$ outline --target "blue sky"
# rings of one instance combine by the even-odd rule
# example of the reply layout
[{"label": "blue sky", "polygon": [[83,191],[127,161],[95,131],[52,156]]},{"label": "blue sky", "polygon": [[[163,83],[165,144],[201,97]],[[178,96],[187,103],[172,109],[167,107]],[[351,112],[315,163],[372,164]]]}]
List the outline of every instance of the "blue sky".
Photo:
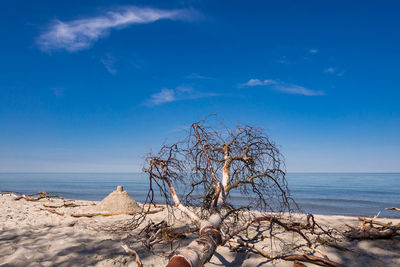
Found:
[{"label": "blue sky", "polygon": [[218,113],[220,118],[232,123],[250,124],[264,128],[285,155],[288,172],[395,172],[400,171],[400,92],[399,88],[400,66],[400,4],[396,1],[237,1],[6,1],[0,2],[0,126],[0,171],[91,172],[121,172],[140,171],[145,153],[157,150],[164,141],[173,141],[181,135],[180,130],[211,113]]}]

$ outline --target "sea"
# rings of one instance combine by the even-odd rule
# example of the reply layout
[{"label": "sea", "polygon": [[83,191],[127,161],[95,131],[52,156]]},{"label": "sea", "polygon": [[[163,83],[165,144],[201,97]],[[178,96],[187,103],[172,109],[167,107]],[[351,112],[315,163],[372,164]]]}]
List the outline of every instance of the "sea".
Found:
[{"label": "sea", "polygon": [[[315,214],[365,216],[374,216],[379,213],[379,217],[400,217],[400,212],[385,210],[390,207],[400,207],[400,173],[287,173],[287,179],[291,194],[303,212]],[[137,201],[144,202],[149,188],[148,177],[142,173],[0,173],[0,192],[9,191],[24,194],[33,194],[41,191],[54,193],[66,198],[86,200],[101,200],[120,185]],[[246,198],[235,193],[234,201],[238,203],[245,202]]]}]

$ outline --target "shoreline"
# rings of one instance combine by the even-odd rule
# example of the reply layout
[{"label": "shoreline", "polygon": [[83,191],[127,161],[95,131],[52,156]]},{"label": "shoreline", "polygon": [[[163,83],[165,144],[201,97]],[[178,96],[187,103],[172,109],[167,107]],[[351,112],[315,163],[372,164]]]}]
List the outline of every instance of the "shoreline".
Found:
[{"label": "shoreline", "polygon": [[[125,232],[115,233],[100,231],[98,227],[128,221],[133,217],[128,215],[85,217],[76,218],[68,215],[75,213],[85,213],[93,209],[99,201],[67,200],[76,203],[77,207],[63,207],[56,210],[65,215],[62,216],[43,210],[44,204],[59,205],[64,202],[59,199],[42,199],[38,201],[27,201],[23,199],[15,201],[11,195],[0,195],[0,221],[0,262],[8,266],[119,266],[136,266],[134,259],[126,254],[121,245],[126,243],[136,250],[142,259],[144,266],[164,266],[167,262],[170,251],[169,246],[158,247],[155,255],[145,249],[141,243],[135,242],[130,234]],[[348,246],[358,253],[343,252],[329,247],[321,247],[322,251],[332,260],[351,266],[362,266],[366,264],[377,266],[391,266],[400,265],[400,245],[398,240],[365,240],[357,242],[349,242]],[[264,266],[292,266],[293,262],[277,261],[270,262],[266,259],[252,252],[242,253],[232,252],[226,247],[219,247],[216,253],[205,266],[255,266],[260,264]],[[315,219],[322,225],[337,228],[343,228],[346,224],[355,226],[359,224],[357,217],[342,215],[315,215]],[[168,219],[165,211],[148,215],[148,219],[157,222]],[[178,216],[172,225],[179,227],[185,225],[188,219]],[[378,219],[400,224],[400,219],[380,218]],[[194,238],[194,234],[188,234],[183,243],[187,243]],[[306,266],[315,266],[310,263]]]},{"label": "shoreline", "polygon": [[[373,215],[358,213],[351,214],[335,213],[312,213],[313,215],[330,216],[337,216],[356,217],[360,216],[367,217],[374,217],[378,214],[382,213],[382,211],[389,212],[386,210],[376,210],[375,214]],[[99,202],[102,201],[97,199],[77,198],[66,198],[62,198],[69,201],[82,201],[95,202]],[[20,195],[25,195],[18,192],[3,190],[4,191],[0,191],[0,197],[10,195],[10,194],[14,194],[15,196]],[[391,213],[395,215],[389,216],[384,216],[378,218],[396,219],[400,219],[400,213],[394,212]],[[295,213],[302,214],[307,214],[312,212],[293,212]],[[160,205],[164,205],[166,204],[160,202],[156,202],[155,204]],[[137,201],[137,203],[142,204],[141,202]],[[51,192],[46,192],[51,194],[53,193]]]},{"label": "shoreline", "polygon": [[[361,216],[375,216],[380,210],[383,217],[398,217],[397,213],[383,209],[396,206],[400,203],[400,196],[395,188],[400,188],[400,174],[387,174],[383,175],[373,174],[330,174],[312,174],[308,173],[302,174],[288,173],[287,179],[292,197],[297,201],[302,211],[315,214]],[[20,174],[0,174],[0,180],[1,190],[19,192],[23,194],[32,194],[40,191],[51,192],[67,198],[85,200],[101,200],[111,192],[116,184],[123,185],[126,191],[139,202],[144,202],[148,189],[148,177],[141,173],[131,174],[67,174],[63,173],[53,174],[34,174],[30,173]],[[232,192],[232,205],[242,205],[246,200]],[[163,199],[155,199],[154,200],[162,203]]]}]

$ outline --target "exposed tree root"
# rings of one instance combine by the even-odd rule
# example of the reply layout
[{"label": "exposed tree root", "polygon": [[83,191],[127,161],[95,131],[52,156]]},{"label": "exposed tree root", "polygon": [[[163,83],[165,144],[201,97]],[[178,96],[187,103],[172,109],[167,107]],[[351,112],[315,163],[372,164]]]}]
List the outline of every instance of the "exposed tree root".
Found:
[{"label": "exposed tree root", "polygon": [[342,267],[344,266],[340,264],[332,261],[324,254],[323,255],[322,253],[323,257],[320,257],[303,253],[301,256],[301,254],[279,255],[273,255],[267,252],[261,248],[255,245],[238,239],[234,240],[230,239],[229,242],[234,242],[239,244],[232,249],[237,249],[241,247],[247,247],[257,252],[263,256],[271,260],[277,260],[279,259],[287,261],[299,261],[312,263],[321,266]]},{"label": "exposed tree root", "polygon": [[124,245],[121,245],[123,249],[124,249],[126,253],[134,257],[135,260],[138,266],[139,267],[143,267],[143,265],[139,256],[135,250],[130,249],[127,245],[123,244]]}]

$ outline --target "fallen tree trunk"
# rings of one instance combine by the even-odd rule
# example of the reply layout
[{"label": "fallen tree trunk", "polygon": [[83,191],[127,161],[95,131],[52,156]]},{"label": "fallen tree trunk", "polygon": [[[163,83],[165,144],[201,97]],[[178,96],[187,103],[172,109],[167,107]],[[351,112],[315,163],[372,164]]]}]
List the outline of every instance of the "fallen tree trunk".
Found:
[{"label": "fallen tree trunk", "polygon": [[200,230],[200,237],[193,241],[186,247],[175,254],[170,260],[166,267],[199,267],[203,265],[210,260],[218,246],[222,244],[222,239],[220,231],[209,221],[203,221]]}]

